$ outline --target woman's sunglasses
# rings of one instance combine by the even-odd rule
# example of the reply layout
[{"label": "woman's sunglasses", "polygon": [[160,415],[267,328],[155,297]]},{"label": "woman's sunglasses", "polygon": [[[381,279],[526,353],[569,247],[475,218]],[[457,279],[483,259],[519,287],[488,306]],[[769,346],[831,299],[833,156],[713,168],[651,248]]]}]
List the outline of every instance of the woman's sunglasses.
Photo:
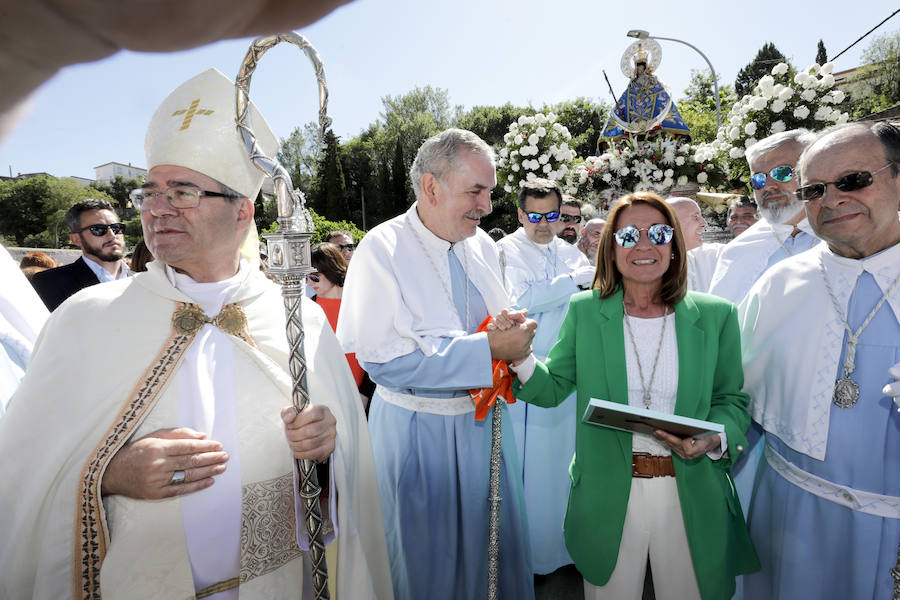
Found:
[{"label": "woman's sunglasses", "polygon": [[320,273],[315,272],[317,273],[308,273],[307,275],[307,279],[312,282],[315,283],[319,283],[320,281]]},{"label": "woman's sunglasses", "polygon": [[850,192],[862,189],[871,185],[874,180],[874,175],[882,171],[894,163],[889,163],[874,172],[863,171],[850,173],[841,177],[834,181],[828,182],[817,183],[799,187],[796,192],[796,195],[799,200],[806,202],[817,200],[824,196],[827,185],[833,185],[839,190],[845,192]]},{"label": "woman's sunglasses", "polygon": [[664,245],[670,243],[674,235],[674,229],[670,226],[666,224],[655,224],[647,228],[639,228],[634,225],[627,225],[615,232],[614,237],[619,246],[626,248],[632,248],[638,243],[641,231],[647,231],[650,242],[655,245]]},{"label": "woman's sunglasses", "polygon": [[792,167],[788,165],[783,165],[773,168],[769,173],[761,172],[753,174],[750,178],[751,187],[756,190],[760,190],[766,185],[767,177],[782,183],[790,181],[793,177],[794,173]]}]

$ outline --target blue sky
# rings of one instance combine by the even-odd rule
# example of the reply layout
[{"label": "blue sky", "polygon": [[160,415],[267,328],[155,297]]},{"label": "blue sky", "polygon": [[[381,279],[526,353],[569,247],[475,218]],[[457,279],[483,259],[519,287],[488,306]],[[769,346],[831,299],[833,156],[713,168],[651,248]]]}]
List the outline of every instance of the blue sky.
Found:
[{"label": "blue sky", "polygon": [[[382,96],[403,94],[420,85],[447,89],[453,105],[541,105],[580,97],[610,99],[602,71],[606,70],[617,96],[628,82],[618,67],[621,55],[632,39],[624,36],[629,29],[644,29],[655,35],[683,39],[695,45],[709,57],[724,83],[732,83],[738,70],[751,60],[764,42],[771,41],[800,68],[812,64],[820,37],[833,56],[896,9],[896,0],[868,0],[864,7],[831,0],[757,1],[618,2],[559,0],[456,0],[452,2],[357,0],[301,31],[318,48],[325,65],[334,130],[343,140],[353,137],[380,115]],[[30,112],[0,144],[0,174],[46,171],[54,175],[93,178],[93,167],[112,161],[144,166],[143,140],[147,124],[159,103],[179,84],[211,66],[234,78],[250,40],[223,42],[192,51],[168,54],[120,53],[103,61],[68,67],[32,95]],[[309,61],[293,45],[283,44],[267,52],[253,78],[251,94],[277,135],[282,137],[316,116],[316,86]],[[656,75],[679,97],[688,83],[691,69],[706,68],[704,60],[690,48],[662,40],[663,58]],[[872,35],[836,61],[836,71],[855,67]],[[875,33],[900,30],[899,14]]]}]

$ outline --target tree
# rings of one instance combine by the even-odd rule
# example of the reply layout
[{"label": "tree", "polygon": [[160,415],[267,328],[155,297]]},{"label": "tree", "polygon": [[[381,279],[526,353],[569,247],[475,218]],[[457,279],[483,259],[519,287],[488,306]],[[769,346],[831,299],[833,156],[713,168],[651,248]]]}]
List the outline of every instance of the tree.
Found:
[{"label": "tree", "polygon": [[305,193],[310,194],[318,163],[321,159],[323,145],[319,142],[319,128],[317,122],[309,122],[302,126],[295,128],[287,138],[281,140],[281,149],[277,156],[278,161],[288,171],[294,187],[299,189]]},{"label": "tree", "polygon": [[854,118],[861,118],[893,106],[900,102],[900,30],[876,37],[863,52],[862,56],[865,66],[858,68],[847,88],[850,94],[849,110]]},{"label": "tree", "polygon": [[476,106],[458,116],[457,127],[471,131],[491,145],[496,147],[503,144],[503,137],[508,131],[508,125],[522,115],[533,115],[536,111],[531,108],[517,107],[509,103],[499,107],[489,106]]},{"label": "tree", "polygon": [[58,179],[49,175],[25,179],[0,182],[0,234],[15,241],[18,246],[51,247],[57,248],[68,243],[68,231],[64,218],[65,212],[78,201],[89,198],[100,198],[113,201],[106,193],[89,186],[84,186],[70,179]]},{"label": "tree", "polygon": [[572,101],[563,102],[550,106],[545,106],[543,110],[545,114],[552,111],[558,115],[558,121],[567,128],[572,136],[569,145],[579,157],[595,155],[597,147],[597,142],[609,112],[609,105],[604,102],[596,103],[587,98],[579,97]]},{"label": "tree", "polygon": [[767,42],[759,51],[756,56],[751,62],[738,72],[735,82],[734,89],[736,95],[738,99],[742,98],[744,95],[751,94],[754,86],[759,79],[765,75],[770,73],[771,69],[779,62],[788,62],[784,55],[777,49],[773,43]]},{"label": "tree", "polygon": [[346,189],[340,155],[340,148],[339,139],[329,128],[324,137],[324,149],[317,169],[313,195],[314,202],[312,203],[319,213],[330,219],[343,219],[347,217],[349,212],[346,196]]},{"label": "tree", "polygon": [[[717,131],[717,125],[715,99],[715,90],[712,76],[709,70],[692,70],[688,88],[684,92],[684,97],[677,101],[677,106],[685,122],[691,131],[692,143],[700,143],[713,141],[716,137]],[[719,93],[720,113],[724,119],[737,99],[730,85],[719,86]]]},{"label": "tree", "polygon": [[124,219],[129,215],[127,214],[131,191],[142,186],[144,182],[144,177],[127,179],[117,174],[114,179],[107,183],[98,183],[92,186],[108,195],[120,218]]},{"label": "tree", "polygon": [[818,43],[815,61],[816,64],[820,65],[824,65],[828,61],[827,52],[824,45],[823,41],[820,39]]}]

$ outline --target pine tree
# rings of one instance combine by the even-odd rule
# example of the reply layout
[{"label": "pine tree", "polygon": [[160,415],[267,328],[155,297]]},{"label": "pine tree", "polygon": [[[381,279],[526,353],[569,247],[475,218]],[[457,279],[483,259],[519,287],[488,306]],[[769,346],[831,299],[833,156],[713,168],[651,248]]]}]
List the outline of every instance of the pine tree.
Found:
[{"label": "pine tree", "polygon": [[766,42],[762,47],[754,59],[749,64],[739,71],[736,78],[734,87],[737,98],[739,99],[748,94],[752,94],[752,91],[758,80],[765,75],[770,73],[772,68],[779,62],[787,62],[785,56],[770,42]]},{"label": "pine tree", "polygon": [[818,43],[816,57],[815,61],[817,65],[822,65],[826,63],[828,59],[826,50],[823,41],[820,39]]},{"label": "pine tree", "polygon": [[407,168],[403,158],[403,147],[399,138],[396,142],[394,155],[391,167],[391,179],[392,197],[395,214],[399,214],[405,211],[409,206],[408,195],[409,194]]},{"label": "pine tree", "polygon": [[314,209],[328,219],[338,221],[348,218],[349,212],[345,182],[340,157],[340,145],[339,138],[329,128],[324,137],[324,150],[317,169],[314,199]]}]

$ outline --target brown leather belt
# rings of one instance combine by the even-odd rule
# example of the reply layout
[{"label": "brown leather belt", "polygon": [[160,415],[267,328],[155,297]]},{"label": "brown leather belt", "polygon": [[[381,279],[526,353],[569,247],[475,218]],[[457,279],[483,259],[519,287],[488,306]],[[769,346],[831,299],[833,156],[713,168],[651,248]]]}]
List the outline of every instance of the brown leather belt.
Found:
[{"label": "brown leather belt", "polygon": [[675,476],[673,461],[671,456],[657,456],[646,453],[633,453],[632,458],[632,476],[639,478],[651,478],[658,477]]}]

